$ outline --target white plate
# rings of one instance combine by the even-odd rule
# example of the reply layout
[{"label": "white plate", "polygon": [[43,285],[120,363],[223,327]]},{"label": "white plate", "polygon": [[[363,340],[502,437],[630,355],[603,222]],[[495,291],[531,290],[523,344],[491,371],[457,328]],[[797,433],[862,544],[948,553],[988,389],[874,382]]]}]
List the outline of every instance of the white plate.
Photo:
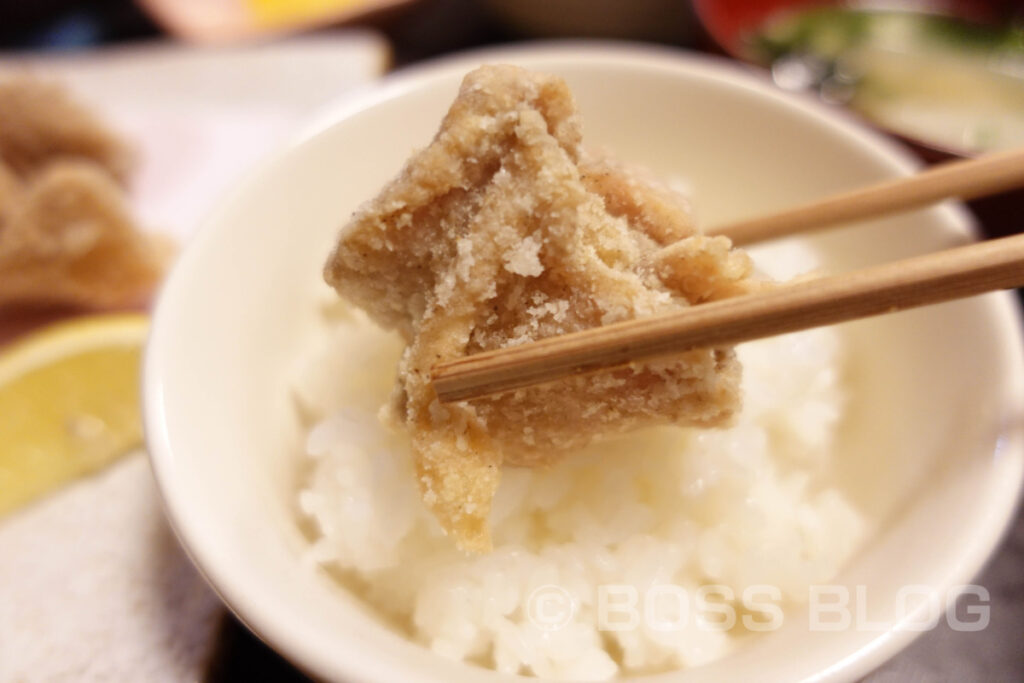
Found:
[{"label": "white plate", "polygon": [[181,240],[188,237],[216,199],[315,110],[350,90],[365,85],[385,72],[391,56],[386,41],[369,31],[342,31],[276,43],[222,48],[187,48],[161,43],[41,56],[0,55],[0,72],[28,71],[41,77],[61,81],[139,149],[139,168],[132,180],[132,194],[140,222],[149,229],[170,232]]}]

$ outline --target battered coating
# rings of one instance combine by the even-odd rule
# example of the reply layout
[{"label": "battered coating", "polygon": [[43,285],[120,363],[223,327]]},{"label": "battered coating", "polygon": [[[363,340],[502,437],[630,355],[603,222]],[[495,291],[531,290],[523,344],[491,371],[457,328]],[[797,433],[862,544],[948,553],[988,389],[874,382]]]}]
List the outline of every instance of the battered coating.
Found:
[{"label": "battered coating", "polygon": [[130,147],[86,108],[77,102],[64,87],[58,84],[26,77],[0,78],[0,157],[15,174],[26,177],[37,173],[50,163],[59,160],[88,160],[100,165],[121,182],[126,180],[134,164],[134,155]]},{"label": "battered coating", "polygon": [[173,252],[172,242],[138,231],[121,186],[134,163],[130,147],[59,85],[28,78],[0,78],[0,308],[47,306],[108,309],[144,305],[158,284]]},{"label": "battered coating", "polygon": [[2,228],[3,223],[6,218],[14,209],[16,203],[23,189],[22,184],[18,177],[6,165],[0,156],[0,228]]},{"label": "battered coating", "polygon": [[325,278],[343,296],[363,308],[383,326],[399,330],[409,342],[401,362],[391,412],[411,433],[423,497],[442,525],[468,551],[487,551],[490,547],[487,517],[503,463],[528,466],[544,465],[597,436],[659,423],[713,426],[726,422],[739,407],[740,366],[729,348],[694,351],[674,359],[546,384],[455,404],[440,405],[429,381],[431,366],[440,361],[743,293],[750,288],[751,261],[722,237],[703,237],[694,227],[686,200],[644,173],[607,158],[588,156],[581,147],[581,124],[572,96],[562,79],[509,66],[491,66],[469,73],[431,145],[414,155],[380,195],[359,209],[344,229],[325,269]]},{"label": "battered coating", "polygon": [[159,283],[173,250],[171,246],[137,230],[120,188],[101,167],[89,162],[54,162],[22,188],[12,182],[6,199],[0,186],[0,308],[9,305],[60,305],[102,309],[132,307],[144,304]]}]

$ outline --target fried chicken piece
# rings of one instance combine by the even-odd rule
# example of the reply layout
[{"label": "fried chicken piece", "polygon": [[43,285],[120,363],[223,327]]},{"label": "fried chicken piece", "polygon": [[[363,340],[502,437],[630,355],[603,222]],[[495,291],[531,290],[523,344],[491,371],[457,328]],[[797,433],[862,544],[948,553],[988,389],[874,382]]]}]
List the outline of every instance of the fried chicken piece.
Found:
[{"label": "fried chicken piece", "polygon": [[2,158],[0,158],[0,230],[5,220],[13,211],[23,191],[22,183],[12,170],[4,164]]},{"label": "fried chicken piece", "polygon": [[122,182],[126,180],[133,166],[133,153],[129,146],[87,109],[74,100],[70,93],[59,84],[40,81],[29,77],[8,77],[0,81],[0,156],[16,175],[26,178],[41,171],[49,163],[59,160],[90,160],[104,167],[115,178]]},{"label": "fried chicken piece", "polygon": [[171,252],[170,247],[136,230],[120,188],[103,169],[89,162],[56,162],[49,165],[11,201],[12,209],[3,215],[3,196],[0,203],[0,305],[48,305],[59,304],[93,308],[116,308],[137,306],[146,302],[160,280]]},{"label": "fried chicken piece", "polygon": [[562,79],[497,65],[470,72],[431,145],[416,154],[374,200],[360,208],[342,232],[325,268],[325,280],[385,327],[398,329],[409,342],[400,364],[392,412],[410,430],[423,499],[464,550],[487,551],[490,546],[487,518],[502,464],[544,465],[599,435],[660,423],[712,426],[726,422],[739,406],[740,367],[731,348],[699,350],[674,358],[447,405],[440,405],[429,381],[431,367],[439,361],[632,318],[651,315],[743,292],[749,284],[752,263],[723,237],[709,238],[696,232],[686,200],[643,173],[606,158],[587,157],[581,149],[581,125],[572,96]]}]

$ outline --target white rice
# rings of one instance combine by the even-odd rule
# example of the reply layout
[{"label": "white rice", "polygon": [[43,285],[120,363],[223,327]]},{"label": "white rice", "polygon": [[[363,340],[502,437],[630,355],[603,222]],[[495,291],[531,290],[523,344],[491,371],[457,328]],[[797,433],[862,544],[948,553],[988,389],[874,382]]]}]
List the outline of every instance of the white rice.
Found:
[{"label": "white rice", "polygon": [[[714,584],[733,596],[724,602],[740,611],[767,614],[771,603],[785,605],[806,600],[808,585],[831,580],[867,535],[867,522],[840,490],[825,485],[844,402],[841,339],[834,329],[821,329],[743,345],[738,349],[744,369],[744,409],[732,428],[721,430],[651,429],[591,446],[546,471],[506,468],[491,519],[496,549],[487,556],[467,556],[457,551],[419,499],[407,438],[383,425],[375,413],[388,399],[401,343],[377,329],[358,312],[347,311],[331,320],[321,346],[304,359],[295,383],[297,399],[312,415],[323,416],[309,432],[305,450],[311,464],[305,487],[298,494],[299,510],[315,530],[309,558],[351,580],[365,599],[421,643],[444,656],[493,667],[502,672],[578,680],[696,666],[724,656],[747,634],[741,625],[726,631],[695,612],[684,620],[680,605],[698,606],[697,589]],[[761,269],[783,279],[818,266],[814,252],[790,242],[754,253]],[[639,620],[635,628],[624,628],[614,601],[633,595]],[[776,595],[743,604],[743,589],[761,584],[779,589]]]}]

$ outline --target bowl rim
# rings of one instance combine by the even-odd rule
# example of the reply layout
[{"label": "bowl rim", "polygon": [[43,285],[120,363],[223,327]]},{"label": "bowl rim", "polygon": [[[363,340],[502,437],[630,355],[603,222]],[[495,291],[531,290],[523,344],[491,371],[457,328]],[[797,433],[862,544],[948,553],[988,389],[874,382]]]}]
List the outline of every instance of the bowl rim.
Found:
[{"label": "bowl rim", "polygon": [[[163,382],[159,360],[166,352],[167,325],[162,316],[196,256],[217,229],[223,215],[298,147],[331,127],[359,113],[435,82],[461,75],[482,63],[509,59],[528,67],[557,61],[568,66],[607,62],[683,76],[711,77],[789,107],[865,147],[896,174],[910,174],[922,165],[910,152],[850,116],[830,108],[811,97],[779,90],[757,71],[722,58],[645,44],[589,40],[581,41],[545,41],[468,51],[403,68],[373,83],[348,92],[316,114],[291,137],[286,139],[209,211],[161,289],[155,306],[143,360],[142,385],[144,430],[149,458],[165,514],[182,548],[222,601],[253,633],[305,672],[330,681],[342,675],[353,680],[392,680],[409,672],[408,667],[372,658],[342,658],[311,645],[316,640],[300,620],[286,620],[251,595],[259,593],[246,577],[244,562],[219,563],[215,539],[203,530],[202,517],[193,508],[175,459],[164,419]],[[960,594],[949,589],[969,582],[985,565],[1008,530],[1021,498],[1024,479],[1019,475],[1011,482],[1005,482],[989,500],[989,521],[946,574],[946,609]],[[910,644],[922,632],[902,627],[919,617],[915,611],[811,679],[818,681],[852,681],[863,677]],[[1000,337],[1022,347],[1021,309],[1011,292],[1001,292],[996,311]],[[1024,412],[1024,354],[1013,354],[1008,403],[1016,412]],[[962,203],[952,202],[942,207],[965,237],[977,238],[975,222]],[[1004,449],[1016,457],[1018,475],[1024,474],[1024,434],[1011,432]],[[491,680],[516,680],[487,669],[479,671]]]}]

